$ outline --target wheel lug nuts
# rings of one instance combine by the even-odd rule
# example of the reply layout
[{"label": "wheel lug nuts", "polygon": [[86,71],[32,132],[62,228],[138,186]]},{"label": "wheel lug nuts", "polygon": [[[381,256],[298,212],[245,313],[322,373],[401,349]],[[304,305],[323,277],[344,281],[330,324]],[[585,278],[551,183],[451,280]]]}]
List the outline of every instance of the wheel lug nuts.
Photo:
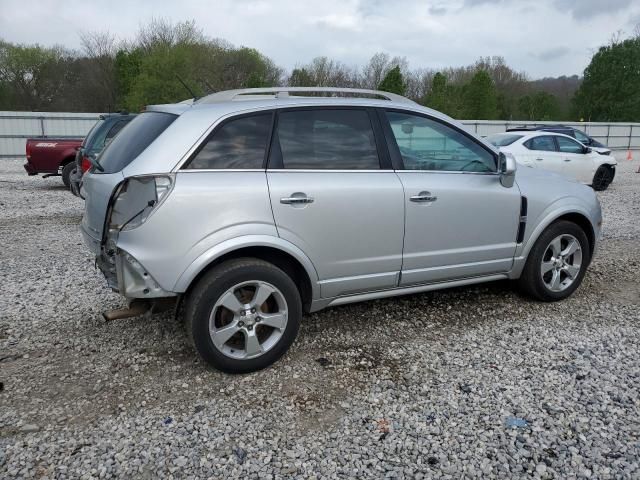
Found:
[{"label": "wheel lug nuts", "polygon": [[240,313],[241,316],[245,316],[246,314],[247,313],[243,310],[241,310]]},{"label": "wheel lug nuts", "polygon": [[256,311],[255,307],[254,309],[253,307],[251,310],[251,313],[255,313]]},{"label": "wheel lug nuts", "polygon": [[252,330],[253,328],[254,327],[250,325],[246,328],[248,328],[248,330]]},{"label": "wheel lug nuts", "polygon": [[244,326],[244,322],[241,321],[238,323],[239,327],[243,327]]}]

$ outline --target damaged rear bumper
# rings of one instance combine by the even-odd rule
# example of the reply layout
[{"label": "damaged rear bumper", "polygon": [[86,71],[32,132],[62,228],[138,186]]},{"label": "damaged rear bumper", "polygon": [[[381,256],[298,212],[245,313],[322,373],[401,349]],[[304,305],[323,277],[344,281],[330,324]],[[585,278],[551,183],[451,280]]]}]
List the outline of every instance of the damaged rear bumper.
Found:
[{"label": "damaged rear bumper", "polygon": [[160,286],[140,262],[127,252],[116,247],[108,251],[102,246],[100,240],[93,238],[81,225],[81,230],[85,243],[96,256],[95,265],[103,274],[109,287],[115,292],[129,298],[147,298],[152,299],[156,298],[175,297],[177,293],[165,291]]}]

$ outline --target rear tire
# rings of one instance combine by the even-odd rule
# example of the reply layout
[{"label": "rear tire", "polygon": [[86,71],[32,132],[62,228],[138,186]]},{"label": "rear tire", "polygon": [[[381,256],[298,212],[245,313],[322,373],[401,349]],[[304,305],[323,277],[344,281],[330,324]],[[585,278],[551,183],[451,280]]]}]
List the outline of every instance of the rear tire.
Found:
[{"label": "rear tire", "polygon": [[226,261],[215,267],[199,280],[187,297],[185,312],[185,326],[196,350],[206,363],[226,373],[248,373],[268,367],[276,361],[286,352],[297,336],[302,314],[302,304],[299,292],[294,282],[288,275],[273,264],[254,258],[240,258]]},{"label": "rear tire", "polygon": [[608,166],[602,165],[597,169],[594,175],[592,182],[592,188],[596,191],[603,191],[607,189],[613,179],[613,175],[611,170]]},{"label": "rear tire", "polygon": [[590,246],[586,235],[583,229],[575,223],[564,220],[560,220],[550,225],[539,237],[530,251],[523,271],[518,283],[523,292],[536,299],[547,302],[563,300],[571,295],[581,284],[591,257]]},{"label": "rear tire", "polygon": [[62,180],[65,186],[70,189],[70,177],[72,173],[76,168],[76,164],[72,161],[64,166],[62,170]]}]

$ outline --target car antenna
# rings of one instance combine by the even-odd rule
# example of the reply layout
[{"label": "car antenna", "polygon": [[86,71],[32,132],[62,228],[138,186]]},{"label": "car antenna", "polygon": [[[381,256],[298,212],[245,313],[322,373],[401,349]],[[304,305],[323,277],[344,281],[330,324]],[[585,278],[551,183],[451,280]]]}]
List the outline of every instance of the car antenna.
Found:
[{"label": "car antenna", "polygon": [[195,94],[183,80],[178,74],[175,74],[176,77],[184,87],[190,94],[194,100],[194,101],[198,99],[199,97],[195,95]]}]

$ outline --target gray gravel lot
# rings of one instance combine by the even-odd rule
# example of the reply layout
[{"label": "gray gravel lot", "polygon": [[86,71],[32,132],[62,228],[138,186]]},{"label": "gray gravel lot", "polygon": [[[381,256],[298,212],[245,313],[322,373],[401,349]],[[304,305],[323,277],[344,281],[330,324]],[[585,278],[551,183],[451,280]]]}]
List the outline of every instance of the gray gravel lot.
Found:
[{"label": "gray gravel lot", "polygon": [[63,189],[59,178],[26,177],[20,161],[0,160],[0,420],[0,477],[108,478],[115,477],[229,478],[347,478],[366,477],[427,478],[640,478],[640,176],[620,152],[619,173],[609,190],[600,195],[605,216],[604,239],[582,287],[569,300],[554,304],[536,303],[520,296],[505,282],[377,301],[331,309],[306,317],[299,337],[288,355],[269,370],[245,376],[230,376],[208,369],[196,359],[180,324],[169,315],[105,322],[100,312],[123,305],[122,299],[107,290],[77,232],[83,204]]}]

